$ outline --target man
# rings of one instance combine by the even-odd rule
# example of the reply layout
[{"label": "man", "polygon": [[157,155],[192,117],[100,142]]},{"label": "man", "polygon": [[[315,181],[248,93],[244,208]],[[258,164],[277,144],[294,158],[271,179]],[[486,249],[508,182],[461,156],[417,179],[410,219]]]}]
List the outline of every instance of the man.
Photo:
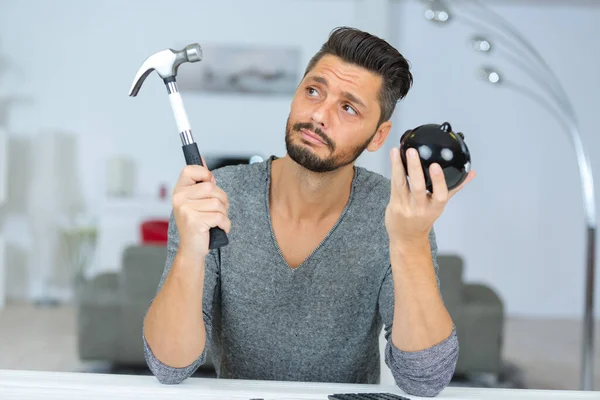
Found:
[{"label": "man", "polygon": [[[380,377],[378,336],[384,326],[387,343],[384,359],[400,388],[411,395],[435,396],[451,381],[458,355],[456,331],[438,290],[436,247],[433,223],[441,214],[447,201],[475,176],[473,172],[462,186],[449,193],[439,166],[432,166],[433,194],[427,194],[418,156],[409,151],[408,172],[403,168],[397,147],[390,154],[392,163],[391,180],[353,164],[363,150],[376,151],[382,146],[391,129],[390,118],[397,102],[406,95],[413,81],[406,59],[386,42],[359,29],[337,28],[309,64],[292,101],[285,136],[287,154],[281,158],[273,156],[261,163],[224,167],[211,172],[200,166],[185,166],[174,190],[166,267],[144,322],[144,342],[148,365],[160,382],[172,384],[185,380],[204,362],[209,348],[219,378],[377,383]],[[208,251],[210,227],[219,226],[228,233],[230,243],[221,249]]]}]

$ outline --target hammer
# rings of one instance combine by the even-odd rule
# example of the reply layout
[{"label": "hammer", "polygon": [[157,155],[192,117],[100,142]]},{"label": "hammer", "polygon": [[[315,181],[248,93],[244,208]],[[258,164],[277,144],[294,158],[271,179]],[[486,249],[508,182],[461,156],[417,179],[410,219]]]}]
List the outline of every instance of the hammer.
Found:
[{"label": "hammer", "polygon": [[[136,73],[129,95],[135,98],[147,76],[154,71],[162,78],[167,90],[170,102],[182,143],[182,148],[187,165],[198,165],[203,166],[202,159],[192,133],[189,121],[184,106],[182,98],[178,90],[176,79],[177,72],[180,65],[186,62],[196,63],[202,59],[202,51],[199,44],[193,43],[180,50],[166,49],[152,55],[146,59]],[[214,227],[210,229],[209,249],[219,248],[228,244],[227,234],[219,227]]]}]

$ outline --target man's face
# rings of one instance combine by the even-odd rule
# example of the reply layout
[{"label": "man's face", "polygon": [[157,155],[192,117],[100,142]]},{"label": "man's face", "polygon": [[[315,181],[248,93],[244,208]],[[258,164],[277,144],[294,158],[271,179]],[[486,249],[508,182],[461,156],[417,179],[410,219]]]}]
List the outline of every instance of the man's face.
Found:
[{"label": "man's face", "polygon": [[292,101],[289,115],[286,125],[286,147],[289,156],[300,165],[314,172],[329,172],[354,162],[366,148],[373,151],[381,146],[389,130],[388,121],[378,127],[380,112],[378,97],[382,82],[380,77],[358,66],[346,64],[339,58],[328,55],[320,60],[301,82]]}]

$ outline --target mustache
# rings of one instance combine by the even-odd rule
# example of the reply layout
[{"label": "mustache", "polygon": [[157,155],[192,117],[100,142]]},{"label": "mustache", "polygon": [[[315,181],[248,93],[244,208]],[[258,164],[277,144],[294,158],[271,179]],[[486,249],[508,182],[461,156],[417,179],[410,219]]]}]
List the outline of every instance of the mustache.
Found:
[{"label": "mustache", "polygon": [[335,144],[322,132],[320,128],[316,127],[311,123],[307,122],[299,122],[294,124],[293,129],[295,131],[299,131],[303,129],[307,130],[321,138],[324,142],[332,151],[335,150]]}]

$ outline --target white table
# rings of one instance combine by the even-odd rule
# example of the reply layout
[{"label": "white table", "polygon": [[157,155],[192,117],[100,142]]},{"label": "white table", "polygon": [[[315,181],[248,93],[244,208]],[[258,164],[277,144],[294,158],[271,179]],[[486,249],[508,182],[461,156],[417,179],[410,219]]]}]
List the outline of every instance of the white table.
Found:
[{"label": "white table", "polygon": [[[289,400],[314,399],[327,400],[327,395],[335,393],[390,392],[403,395],[395,386],[388,386],[315,383],[235,380],[196,378],[191,378],[177,385],[162,385],[152,376],[115,375],[84,373],[50,372],[13,370],[0,370],[0,400],[27,399],[61,400],[82,399],[96,400],[148,399],[152,400],[165,399],[189,400],[196,399],[245,399],[262,399],[266,400],[285,399]],[[586,399],[600,399],[600,392],[556,391],[500,389],[487,389],[448,387],[436,399],[446,400],[451,399],[516,400],[536,400],[559,399],[565,400]],[[413,399],[417,397],[405,395],[403,396]]]}]

